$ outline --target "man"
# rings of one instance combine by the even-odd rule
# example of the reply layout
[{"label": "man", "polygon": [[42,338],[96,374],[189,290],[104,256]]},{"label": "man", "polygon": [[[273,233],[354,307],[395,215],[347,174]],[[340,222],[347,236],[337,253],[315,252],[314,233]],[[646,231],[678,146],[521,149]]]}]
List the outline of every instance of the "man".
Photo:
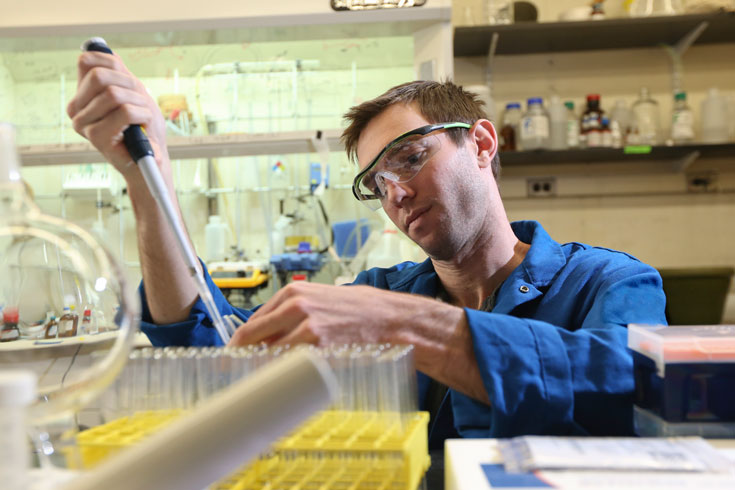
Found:
[{"label": "man", "polygon": [[[508,223],[498,188],[497,136],[475,96],[450,83],[414,82],[390,89],[386,94],[351,109],[343,138],[349,155],[357,160],[359,170],[353,190],[357,198],[374,208],[381,205],[393,222],[429,255],[427,261],[362,272],[350,288],[298,282],[287,286],[255,312],[233,309],[205,275],[222,314],[235,313],[247,322],[232,336],[233,345],[264,341],[285,343],[308,342],[320,344],[354,342],[414,344],[422,406],[433,405],[432,446],[449,436],[504,437],[522,434],[570,434],[620,435],[632,433],[632,359],[626,347],[627,323],[665,323],[664,297],[658,272],[627,254],[577,243],[559,245],[535,222]],[[173,194],[162,117],[140,82],[131,75],[116,56],[85,52],[79,59],[79,90],[67,109],[76,130],[90,140],[125,177],[136,217],[143,278],[144,330],[155,344],[213,344],[216,336],[206,312],[173,245],[173,240],[140,174],[121,143],[121,132],[130,124],[145,124],[163,173]],[[442,384],[451,388],[446,396],[436,387]]]}]

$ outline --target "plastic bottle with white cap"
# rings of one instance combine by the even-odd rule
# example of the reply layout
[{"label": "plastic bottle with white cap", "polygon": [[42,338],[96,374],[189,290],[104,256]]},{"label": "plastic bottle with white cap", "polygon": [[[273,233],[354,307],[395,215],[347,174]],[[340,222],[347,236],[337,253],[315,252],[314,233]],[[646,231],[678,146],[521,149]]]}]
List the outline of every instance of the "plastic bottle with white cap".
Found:
[{"label": "plastic bottle with white cap", "polygon": [[25,490],[28,486],[28,475],[30,460],[30,448],[26,428],[26,409],[36,398],[37,383],[35,374],[29,371],[14,370],[10,371],[0,371],[0,418],[0,486],[5,490]]},{"label": "plastic bottle with white cap", "polygon": [[712,144],[720,144],[728,142],[729,138],[728,116],[727,99],[722,96],[717,88],[710,88],[707,97],[701,102],[701,138],[702,142]]},{"label": "plastic bottle with white cap", "polygon": [[229,234],[229,229],[220,216],[216,215],[209,216],[209,221],[205,228],[205,244],[206,258],[208,263],[215,262],[224,261],[226,253],[227,238]]}]

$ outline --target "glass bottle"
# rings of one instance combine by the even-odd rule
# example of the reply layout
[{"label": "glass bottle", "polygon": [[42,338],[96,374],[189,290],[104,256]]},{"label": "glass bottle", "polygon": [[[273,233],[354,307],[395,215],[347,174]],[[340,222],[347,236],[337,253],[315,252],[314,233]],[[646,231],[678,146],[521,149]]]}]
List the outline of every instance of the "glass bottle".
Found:
[{"label": "glass bottle", "polygon": [[679,92],[675,94],[675,101],[672,115],[671,138],[675,144],[685,144],[694,141],[694,120],[693,113],[687,102],[687,96],[686,92]]},{"label": "glass bottle", "polygon": [[587,106],[581,118],[581,137],[587,147],[601,147],[602,118],[604,113],[600,106],[600,94],[589,94],[586,99],[587,101]]},{"label": "glass bottle", "polygon": [[54,314],[50,314],[48,318],[50,318],[46,324],[44,336],[45,339],[49,339],[58,338],[58,323]]},{"label": "glass bottle", "polygon": [[3,323],[2,329],[0,332],[0,342],[8,342],[18,340],[20,337],[20,332],[18,327],[19,317],[17,308],[7,307],[2,311]]},{"label": "glass bottle", "polygon": [[613,137],[612,132],[610,126],[610,119],[606,116],[602,116],[602,127],[600,132],[601,138],[601,142],[600,146],[606,148],[613,148]]},{"label": "glass bottle", "polygon": [[516,102],[507,104],[503,115],[502,126],[500,132],[500,151],[515,151],[519,149],[518,141],[520,134],[520,126],[522,117],[521,104]]},{"label": "glass bottle", "polygon": [[[40,392],[54,403],[35,403],[32,409],[27,411],[37,429],[33,431],[34,444],[44,449],[38,452],[40,466],[45,467],[54,463],[65,464],[67,449],[75,448],[73,414],[98,396],[114,378],[127,357],[135,333],[138,314],[137,298],[127,282],[122,268],[95,238],[79,226],[56,217],[43,214],[28,192],[22,178],[17,149],[15,128],[9,124],[0,122],[0,279],[0,303],[18,308],[21,335],[25,325],[37,326],[39,320],[53,305],[64,304],[66,298],[77,298],[80,303],[94,304],[94,311],[110,312],[119,307],[117,335],[110,335],[111,343],[91,343],[84,346],[89,361],[75,366],[73,376],[67,376],[62,384],[57,377],[47,375],[48,366],[57,360],[68,363],[69,353],[64,349],[55,349],[29,342],[27,347],[16,352],[14,356],[0,355],[0,372],[22,366],[38,374]],[[58,334],[58,321],[51,317],[40,335],[56,338]],[[36,362],[42,350],[44,362]],[[0,487],[6,488],[5,482],[0,478]]]},{"label": "glass bottle", "polygon": [[550,129],[550,149],[555,150],[563,150],[568,148],[567,135],[567,109],[558,96],[552,96],[549,107]]},{"label": "glass bottle", "polygon": [[677,15],[682,13],[682,4],[681,0],[631,0],[629,8],[629,12],[632,17],[665,16],[663,15]]},{"label": "glass bottle", "polygon": [[488,25],[501,24],[511,24],[514,20],[514,2],[509,0],[485,0],[484,3],[485,17]]},{"label": "glass bottle", "polygon": [[574,102],[566,100],[565,105],[567,111],[566,116],[566,132],[567,146],[570,148],[578,148],[580,143],[580,129],[579,120],[574,110]]},{"label": "glass bottle", "polygon": [[632,119],[632,112],[627,108],[625,100],[621,99],[617,99],[613,108],[610,114],[610,128],[612,136],[612,146],[615,148],[620,148],[628,144],[628,140],[631,129]]},{"label": "glass bottle", "polygon": [[659,142],[660,124],[660,120],[659,105],[651,96],[648,88],[643,87],[640,92],[639,99],[634,103],[632,108],[634,117],[632,134],[635,136],[636,144],[645,145],[655,145]]},{"label": "glass bottle", "polygon": [[74,314],[71,310],[69,306],[64,307],[62,316],[58,319],[58,337],[71,337],[76,336],[78,323],[78,315]]},{"label": "glass bottle", "polygon": [[549,147],[550,133],[550,127],[549,116],[543,105],[543,99],[539,97],[528,99],[528,108],[521,121],[520,140],[523,150],[547,149]]},{"label": "glass bottle", "polygon": [[92,332],[91,314],[91,310],[88,308],[86,308],[83,313],[82,321],[81,322],[79,334],[81,335],[97,333],[98,332]]}]

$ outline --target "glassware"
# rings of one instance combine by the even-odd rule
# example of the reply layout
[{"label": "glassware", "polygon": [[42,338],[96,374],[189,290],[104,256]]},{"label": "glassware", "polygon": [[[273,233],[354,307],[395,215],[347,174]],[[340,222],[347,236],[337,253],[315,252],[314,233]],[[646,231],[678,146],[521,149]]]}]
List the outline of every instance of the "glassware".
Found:
[{"label": "glassware", "polygon": [[494,100],[493,100],[490,86],[485,84],[481,85],[471,85],[464,87],[466,91],[478,94],[479,100],[483,102],[485,112],[489,120],[494,124],[498,124],[497,114]]},{"label": "glassware", "polygon": [[491,25],[496,24],[509,24],[514,22],[514,1],[498,0],[485,0],[484,5],[486,22]]},{"label": "glassware", "polygon": [[713,144],[726,143],[729,139],[728,114],[727,100],[722,96],[717,88],[710,88],[706,99],[702,101],[701,118],[701,127],[702,125],[701,138],[702,142]]},{"label": "glassware", "polygon": [[520,127],[522,117],[521,104],[516,102],[507,104],[503,115],[503,119],[499,137],[500,141],[500,151],[515,151],[519,149]]},{"label": "glassware", "polygon": [[679,92],[675,94],[675,101],[672,115],[671,138],[675,144],[683,144],[692,142],[694,139],[694,118],[693,113],[687,102],[687,96],[686,92]]},{"label": "glassware", "polygon": [[555,150],[563,150],[568,148],[567,127],[567,109],[561,100],[558,96],[552,96],[549,108],[550,128],[550,149]]},{"label": "glassware", "polygon": [[575,112],[574,101],[565,101],[566,112],[566,130],[567,146],[570,148],[578,148],[580,144],[580,130],[579,119]]},{"label": "glassware", "polygon": [[635,17],[661,16],[681,14],[683,10],[681,0],[633,0],[629,8],[630,16]]},{"label": "glassware", "polygon": [[528,108],[521,121],[520,139],[522,148],[526,150],[545,149],[549,148],[550,140],[550,125],[549,116],[543,105],[543,98],[528,98]]},{"label": "glassware", "polygon": [[[93,399],[112,381],[123,364],[132,345],[137,324],[139,307],[137,298],[128,286],[121,268],[90,234],[73,224],[51,216],[44,215],[30,198],[22,181],[15,142],[15,129],[7,123],[0,123],[0,303],[17,311],[21,334],[32,332],[36,338],[25,337],[10,344],[0,344],[0,371],[22,369],[32,370],[38,376],[38,397],[28,410],[29,420],[42,465],[70,466],[74,464],[73,436],[75,426],[71,416]],[[47,312],[60,313],[63,305],[90,304],[96,310],[109,312],[108,318],[115,318],[112,332],[104,338],[82,338],[78,337],[39,339],[37,334],[44,328],[58,332],[59,325],[55,320],[45,323]],[[12,350],[5,349],[5,345],[12,345]]]},{"label": "glassware", "polygon": [[639,99],[634,103],[632,108],[634,116],[633,127],[630,139],[634,139],[633,143],[641,145],[653,145],[658,144],[660,131],[660,113],[658,103],[651,97],[648,88],[641,88]]},{"label": "glassware", "polygon": [[633,116],[631,110],[627,108],[625,100],[621,99],[617,99],[613,108],[610,114],[610,126],[612,137],[612,146],[619,149],[628,143],[628,138],[632,128],[632,122]]},{"label": "glassware", "polygon": [[586,147],[598,147],[602,146],[602,119],[604,115],[604,111],[600,107],[600,94],[591,94],[587,96],[587,106],[581,118],[581,135]]}]

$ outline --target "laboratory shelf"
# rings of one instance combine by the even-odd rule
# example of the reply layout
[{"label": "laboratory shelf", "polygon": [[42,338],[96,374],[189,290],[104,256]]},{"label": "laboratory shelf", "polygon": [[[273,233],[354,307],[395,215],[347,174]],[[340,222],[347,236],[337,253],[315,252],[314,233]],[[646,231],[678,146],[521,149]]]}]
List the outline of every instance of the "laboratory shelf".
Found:
[{"label": "laboratory shelf", "polygon": [[[272,133],[235,133],[182,137],[171,137],[167,139],[170,159],[221,158],[258,155],[278,155],[316,152],[311,140],[321,133],[321,138],[325,138],[331,151],[344,151],[340,139],[342,129],[332,129],[321,131],[303,131]],[[86,142],[76,143],[27,145],[18,147],[23,167],[38,166],[105,162],[105,158],[90,144]]]},{"label": "laboratory shelf", "polygon": [[[504,166],[515,166],[566,163],[591,163],[642,161],[670,161],[674,162],[693,157],[697,159],[735,158],[735,144],[698,144],[675,146],[629,147],[624,149],[602,148],[501,152],[501,159]],[[279,155],[315,152],[312,140],[317,134],[316,130],[274,133],[232,133],[215,135],[167,138],[170,159],[221,158],[260,155]],[[104,162],[104,157],[88,142],[35,145],[20,146],[19,150],[23,167]],[[345,151],[340,139],[342,129],[332,129],[321,132],[332,152]]]},{"label": "laboratory shelf", "polygon": [[690,145],[616,148],[599,148],[556,150],[545,150],[506,152],[501,152],[501,162],[504,167],[513,166],[536,165],[568,163],[586,163],[590,164],[612,162],[668,161],[675,162],[685,161],[689,159],[735,159],[735,144],[694,144]]},{"label": "laboratory shelf", "polygon": [[735,12],[715,12],[713,13],[660,17],[630,18],[588,21],[539,23],[521,23],[502,25],[456,27],[454,35],[454,57],[487,56],[493,32],[499,33],[496,55],[511,55],[576,51],[645,48],[663,44],[673,45],[704,21],[710,24],[697,40],[696,44],[735,43]]}]

